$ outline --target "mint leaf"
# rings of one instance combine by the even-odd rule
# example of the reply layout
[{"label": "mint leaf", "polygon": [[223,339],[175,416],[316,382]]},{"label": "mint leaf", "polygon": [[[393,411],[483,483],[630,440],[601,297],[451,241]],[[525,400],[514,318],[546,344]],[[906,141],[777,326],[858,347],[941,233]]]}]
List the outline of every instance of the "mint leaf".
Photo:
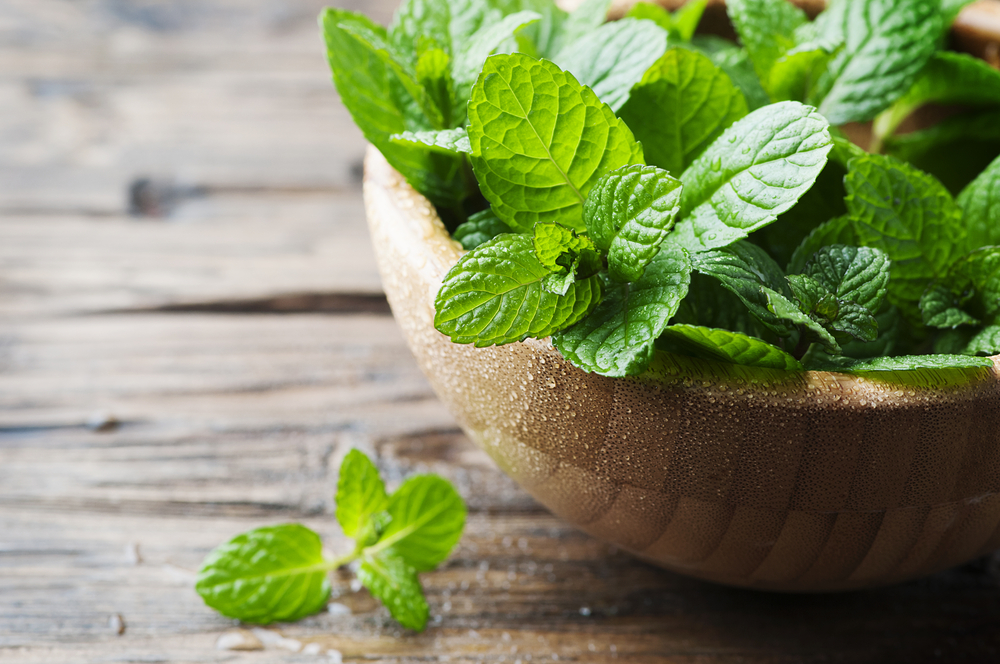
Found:
[{"label": "mint leaf", "polygon": [[966,369],[992,367],[992,362],[987,358],[981,358],[958,355],[918,355],[874,358],[861,360],[840,356],[834,357],[810,351],[802,360],[808,370],[818,370],[857,373],[892,372],[901,371],[955,369]]},{"label": "mint leaf", "polygon": [[535,254],[541,264],[553,272],[542,279],[542,288],[551,293],[562,296],[566,295],[570,286],[579,278],[585,279],[595,275],[602,269],[601,257],[597,252],[593,241],[585,235],[578,235],[575,231],[555,223],[540,223],[535,226],[533,242]]},{"label": "mint leaf", "polygon": [[791,208],[812,185],[823,169],[832,144],[826,120],[810,107],[794,102],[781,102],[757,110],[738,121],[723,133],[680,177],[684,185],[679,220],[669,240],[694,252],[725,246],[746,237],[753,231],[774,221],[778,215]]},{"label": "mint leaf", "polygon": [[838,298],[851,301],[874,313],[878,311],[887,292],[891,263],[886,254],[878,249],[834,244],[822,248],[813,255],[805,265],[804,273],[814,279]]},{"label": "mint leaf", "polygon": [[810,257],[824,246],[835,244],[855,245],[859,244],[852,220],[847,214],[832,219],[822,224],[809,233],[795,250],[787,267],[787,273],[801,273]]},{"label": "mint leaf", "polygon": [[358,578],[374,597],[387,607],[391,615],[405,628],[420,631],[424,630],[429,614],[429,609],[415,570],[400,557],[391,553],[384,553],[377,556],[365,556],[357,572]]},{"label": "mint leaf", "polygon": [[678,175],[734,122],[748,114],[745,98],[728,76],[705,55],[686,49],[672,48],[647,70],[642,79],[632,90],[629,99],[621,108],[619,115],[633,131],[637,140],[642,142],[647,162]]},{"label": "mint leaf", "polygon": [[985,327],[976,334],[972,338],[963,350],[964,353],[970,355],[984,355],[991,356],[1000,353],[1000,326],[996,325],[991,325]]},{"label": "mint leaf", "polygon": [[336,517],[347,537],[356,538],[373,514],[383,509],[388,501],[384,486],[377,469],[367,456],[353,448],[345,457],[340,468],[336,496]]},{"label": "mint leaf", "polygon": [[877,248],[885,252],[893,262],[888,297],[910,317],[915,317],[915,307],[931,279],[944,275],[951,264],[966,251],[966,232],[961,223],[961,212],[945,188],[934,178],[890,157],[867,154],[852,161],[850,171],[845,179],[846,201],[860,245]]},{"label": "mint leaf", "polygon": [[451,237],[460,243],[466,251],[471,250],[499,235],[511,232],[510,228],[496,217],[492,210],[487,209],[470,216],[468,220],[457,227]]},{"label": "mint leaf", "polygon": [[760,80],[769,82],[771,70],[777,60],[795,46],[795,31],[801,26],[807,23],[808,19],[803,11],[786,0],[728,0],[726,4],[727,12]]},{"label": "mint leaf", "polygon": [[372,44],[366,42],[344,26],[359,26],[370,33],[384,37],[384,30],[363,16],[340,10],[326,9],[320,18],[326,40],[328,57],[335,84],[343,102],[366,137],[409,182],[438,206],[451,207],[466,196],[461,160],[451,156],[435,154],[421,148],[392,144],[390,136],[414,128],[407,125],[409,113],[406,109],[417,102],[404,100],[408,95],[396,70],[386,65],[385,59]]},{"label": "mint leaf", "polygon": [[671,40],[675,39],[684,42],[690,42],[708,4],[707,0],[688,0],[673,15],[663,7],[651,2],[638,2],[632,6],[625,17],[652,21],[668,32]]},{"label": "mint leaf", "polygon": [[461,257],[447,274],[435,301],[434,327],[457,343],[474,343],[479,347],[504,344],[523,340],[529,336],[543,338],[578,321],[600,297],[599,283],[596,277],[574,283],[564,297],[555,295],[543,289],[542,280],[551,272],[534,257],[531,236],[508,234],[498,236]]},{"label": "mint leaf", "polygon": [[878,330],[877,321],[870,311],[852,300],[840,298],[819,280],[807,275],[789,275],[787,279],[801,310],[837,337],[837,333],[847,334],[862,341],[871,342],[877,338]]},{"label": "mint leaf", "polygon": [[909,90],[875,120],[874,132],[883,137],[892,134],[901,122],[918,108],[929,103],[956,104],[967,106],[995,106],[1000,104],[1000,72],[979,58],[967,54],[943,51],[934,54]]},{"label": "mint leaf", "polygon": [[567,360],[586,371],[609,376],[635,375],[644,371],[652,357],[655,339],[660,335],[687,292],[690,279],[690,263],[683,249],[664,246],[648,266],[640,279],[633,283],[607,282],[605,296],[599,305],[579,323],[553,335],[553,342]]},{"label": "mint leaf", "polygon": [[551,53],[556,54],[565,46],[579,39],[596,30],[605,23],[612,0],[584,0],[579,5],[560,25],[551,47]]},{"label": "mint leaf", "polygon": [[888,306],[875,316],[878,330],[878,336],[874,341],[868,342],[857,340],[852,340],[842,345],[843,354],[848,357],[862,359],[889,356],[905,345],[907,333],[911,330],[896,307]]},{"label": "mint leaf", "polygon": [[820,112],[834,125],[869,120],[895,101],[909,89],[936,50],[943,27],[938,0],[832,0],[817,20],[818,31],[821,37],[833,43],[843,43],[844,47],[831,62],[827,73],[820,85]]},{"label": "mint leaf", "polygon": [[424,51],[420,54],[416,64],[415,72],[417,83],[424,88],[428,97],[442,115],[442,126],[448,127],[453,124],[453,111],[455,96],[455,87],[450,68],[451,60],[449,55],[443,50],[439,48],[433,48]]},{"label": "mint leaf", "polygon": [[[688,292],[670,323],[675,324],[687,324],[728,330],[763,339],[770,340],[774,334],[751,314],[744,303],[735,295],[724,287],[714,278],[693,271]],[[787,284],[783,283],[782,288],[787,289]]]},{"label": "mint leaf", "polygon": [[982,322],[961,309],[968,298],[955,294],[949,286],[939,283],[934,283],[922,296],[919,304],[924,324],[936,328],[954,328],[964,325],[978,325]]},{"label": "mint leaf", "polygon": [[934,327],[944,328],[967,324],[977,325],[981,320],[993,325],[1000,316],[1000,247],[991,246],[978,249],[965,256],[954,264],[943,279],[934,283],[921,298],[920,307],[925,323]]},{"label": "mint leaf", "polygon": [[764,86],[771,98],[776,101],[786,100],[807,101],[812,99],[814,90],[837,52],[840,45],[819,41],[805,43],[790,50],[779,57],[770,68]]},{"label": "mint leaf", "polygon": [[403,0],[396,12],[388,31],[388,35],[396,53],[411,66],[415,67],[421,54],[420,44],[431,42],[427,50],[440,49],[451,59],[453,41],[450,35],[451,14],[450,3],[439,0]]},{"label": "mint leaf", "polygon": [[829,294],[823,292],[822,287],[816,288],[817,283],[808,281],[800,275],[791,275],[800,279],[789,278],[789,284],[793,286],[796,299],[802,298],[796,303],[783,295],[768,288],[761,287],[768,301],[768,309],[776,316],[805,327],[808,333],[833,353],[840,353],[840,346],[835,337],[814,317],[808,314],[815,311],[820,316],[827,318],[836,302]]},{"label": "mint leaf", "polygon": [[737,364],[790,371],[801,370],[802,366],[794,357],[774,346],[754,337],[727,330],[687,325],[670,325],[664,331],[662,336],[684,354],[699,358]]},{"label": "mint leaf", "polygon": [[469,97],[472,86],[482,69],[484,61],[498,49],[504,42],[523,29],[541,20],[541,15],[528,11],[522,11],[506,16],[496,23],[486,24],[470,37],[468,41],[460,44],[455,56],[454,75],[456,82],[456,94],[458,102],[464,105]]},{"label": "mint leaf", "polygon": [[471,147],[466,129],[461,128],[454,129],[413,132],[408,131],[393,135],[389,138],[395,144],[429,148],[429,149],[446,154],[471,154]]},{"label": "mint leaf", "polygon": [[697,35],[692,40],[690,47],[708,56],[714,64],[723,70],[744,95],[748,107],[751,111],[758,109],[771,103],[771,99],[763,87],[754,70],[746,50],[737,46],[728,40],[712,35]]},{"label": "mint leaf", "polygon": [[637,281],[658,251],[663,240],[672,226],[679,207],[681,192],[681,183],[661,169],[651,166],[632,165],[620,168],[602,177],[589,193],[584,206],[583,216],[586,227],[597,248],[608,253],[608,267],[611,278],[618,281]]},{"label": "mint leaf", "polygon": [[330,587],[319,535],[297,523],[260,528],[241,534],[215,549],[207,556],[198,573],[195,588],[207,605],[228,617],[250,623],[263,624],[279,621],[294,621],[317,612],[325,606],[330,592]]},{"label": "mint leaf", "polygon": [[455,489],[449,482],[435,475],[418,475],[406,479],[403,483],[390,497],[386,509],[391,518],[380,540],[368,550],[368,556],[388,549],[418,571],[431,570],[444,561],[460,538],[464,527],[466,515],[465,505]]},{"label": "mint leaf", "polygon": [[972,182],[960,194],[957,201],[963,212],[963,224],[967,230],[969,246],[976,248],[991,245],[1000,245],[1000,157],[998,157]]},{"label": "mint leaf", "polygon": [[473,152],[471,159],[482,192],[499,218],[518,232],[530,231],[538,221],[551,221],[582,230],[582,205],[589,190],[602,175],[624,165],[642,162],[642,150],[625,124],[588,89],[550,62],[536,60],[520,54],[490,56],[473,90],[469,106],[469,136]]},{"label": "mint leaf", "polygon": [[580,82],[591,88],[596,95],[613,110],[617,111],[627,101],[631,88],[642,79],[645,73],[667,50],[667,33],[653,22],[631,19],[622,19],[602,26],[570,43],[557,54],[554,60],[557,64],[573,74]]},{"label": "mint leaf", "polygon": [[794,328],[783,319],[773,314],[768,307],[768,299],[760,287],[764,286],[781,294],[787,298],[793,297],[783,272],[764,250],[748,242],[740,241],[725,248],[694,254],[692,258],[694,270],[717,279],[722,286],[737,296],[750,312],[769,329],[780,336],[789,336]]}]

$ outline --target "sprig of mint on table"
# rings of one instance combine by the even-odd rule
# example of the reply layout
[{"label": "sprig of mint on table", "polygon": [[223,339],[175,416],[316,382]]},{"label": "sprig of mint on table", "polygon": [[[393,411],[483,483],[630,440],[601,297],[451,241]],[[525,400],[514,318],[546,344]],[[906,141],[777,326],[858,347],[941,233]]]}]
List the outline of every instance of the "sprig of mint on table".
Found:
[{"label": "sprig of mint on table", "polygon": [[463,533],[466,515],[465,505],[452,484],[437,475],[413,475],[389,496],[374,464],[359,450],[350,450],[341,465],[336,496],[336,517],[345,535],[355,540],[353,551],[337,558],[324,557],[320,535],[298,523],[262,527],[239,535],[210,552],[199,571],[195,587],[207,605],[226,616],[254,624],[295,621],[322,610],[332,592],[328,573],[357,560],[357,578],[403,627],[419,631],[425,628],[429,611],[417,573],[432,570],[444,561]]}]

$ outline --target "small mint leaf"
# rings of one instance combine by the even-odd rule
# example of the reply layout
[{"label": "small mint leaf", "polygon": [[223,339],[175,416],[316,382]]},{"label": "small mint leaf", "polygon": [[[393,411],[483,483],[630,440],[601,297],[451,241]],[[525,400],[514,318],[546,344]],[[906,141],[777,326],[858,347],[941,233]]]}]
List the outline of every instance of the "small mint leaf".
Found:
[{"label": "small mint leaf", "polygon": [[534,229],[533,241],[534,253],[540,263],[550,271],[562,271],[568,269],[576,257],[586,250],[592,251],[596,249],[594,242],[586,235],[580,235],[571,229],[556,223],[537,223]]},{"label": "small mint leaf", "polygon": [[848,300],[860,305],[872,313],[879,311],[887,290],[891,266],[891,262],[883,251],[874,248],[849,246],[841,244],[832,244],[824,247],[815,253],[805,265],[804,273],[816,280],[828,290],[839,298]]},{"label": "small mint leaf", "polygon": [[779,58],[795,46],[795,32],[801,26],[807,24],[808,18],[804,12],[787,0],[727,0],[726,9],[741,42],[745,48],[760,80],[769,81],[772,67]]},{"label": "small mint leaf", "polygon": [[452,235],[453,239],[459,242],[465,250],[469,251],[501,234],[510,233],[511,229],[496,217],[490,209],[486,209],[470,216],[467,221],[458,226]]},{"label": "small mint leaf", "polygon": [[[778,317],[788,320],[798,325],[803,325],[810,334],[827,348],[832,353],[840,354],[840,345],[832,334],[818,321],[803,311],[803,307],[813,311],[821,308],[829,312],[831,294],[813,293],[805,289],[813,284],[799,284],[796,294],[796,299],[802,297],[807,299],[801,305],[770,289],[762,287],[762,291],[767,298],[769,310]],[[795,280],[789,277],[789,283],[793,284]]]},{"label": "small mint leaf", "polygon": [[671,325],[664,330],[662,338],[675,346],[678,351],[690,356],[735,364],[791,371],[801,370],[802,366],[794,357],[774,346],[754,337],[727,330],[688,325]]},{"label": "small mint leaf", "polygon": [[620,168],[602,177],[589,193],[584,205],[583,216],[585,224],[597,248],[608,253],[608,267],[611,278],[618,281],[637,281],[659,250],[661,244],[672,226],[679,207],[682,184],[665,171],[651,166],[632,165]]},{"label": "small mint leaf", "polygon": [[407,478],[399,488],[391,495],[386,509],[391,519],[381,538],[373,548],[383,550],[390,549],[408,564],[418,571],[432,570],[445,560],[460,538],[465,525],[466,509],[463,501],[451,483],[437,475],[418,475]]},{"label": "small mint leaf", "polygon": [[393,618],[405,628],[420,632],[425,628],[429,614],[429,609],[416,572],[404,559],[392,553],[385,552],[375,556],[364,556],[357,573],[358,578],[364,587],[388,609]]},{"label": "small mint leaf", "polygon": [[931,285],[921,298],[919,304],[924,324],[931,327],[946,329],[955,328],[964,325],[979,325],[980,321],[962,310],[964,303],[962,298],[954,293],[950,287],[942,283],[936,283]]},{"label": "small mint leaf", "polygon": [[285,524],[255,529],[237,536],[209,553],[198,573],[195,588],[207,605],[228,617],[255,624],[266,624],[278,621],[291,622],[320,611],[325,605],[330,593],[330,586],[320,538],[316,533],[299,524]]},{"label": "small mint leaf", "polygon": [[969,244],[973,249],[989,245],[1000,245],[1000,156],[998,156],[986,169],[959,194],[957,201],[963,212],[963,224],[968,230]]},{"label": "small mint leaf", "polygon": [[442,126],[449,127],[453,125],[453,111],[456,96],[455,84],[450,71],[451,59],[447,52],[439,48],[432,48],[421,52],[415,66],[416,81],[424,88],[429,98],[440,112],[442,117]]},{"label": "small mint leaf", "polygon": [[471,154],[471,147],[466,129],[458,128],[459,129],[438,130],[415,132],[408,131],[395,134],[390,137],[393,143],[427,148],[447,154]]},{"label": "small mint leaf", "polygon": [[373,514],[382,510],[387,502],[386,490],[377,469],[368,457],[357,449],[351,449],[345,457],[340,467],[336,495],[336,517],[347,537],[356,538]]},{"label": "small mint leaf", "polygon": [[996,325],[990,325],[985,327],[973,336],[962,352],[968,355],[983,355],[990,356],[1000,354],[1000,326]]},{"label": "small mint leaf", "polygon": [[836,244],[854,245],[859,244],[852,220],[847,214],[830,220],[817,227],[806,236],[794,251],[787,267],[787,273],[802,273],[810,257],[825,246]]}]

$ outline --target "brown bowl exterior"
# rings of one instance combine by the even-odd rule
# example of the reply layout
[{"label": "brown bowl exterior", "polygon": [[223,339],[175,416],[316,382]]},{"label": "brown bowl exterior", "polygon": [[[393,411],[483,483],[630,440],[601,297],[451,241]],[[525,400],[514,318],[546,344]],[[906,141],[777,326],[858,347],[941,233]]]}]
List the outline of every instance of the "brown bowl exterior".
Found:
[{"label": "brown bowl exterior", "polygon": [[997,357],[992,369],[934,371],[863,377],[825,372],[781,372],[658,354],[651,369],[640,378],[616,379],[585,373],[566,362],[546,339],[481,349],[452,343],[433,328],[433,299],[445,274],[463,252],[448,234],[429,202],[413,190],[375,149],[369,149],[364,182],[368,221],[388,301],[425,375],[467,434],[540,503],[587,533],[613,543],[658,566],[719,583],[779,591],[835,591],[893,583],[950,567],[1000,547],[1000,393]]}]

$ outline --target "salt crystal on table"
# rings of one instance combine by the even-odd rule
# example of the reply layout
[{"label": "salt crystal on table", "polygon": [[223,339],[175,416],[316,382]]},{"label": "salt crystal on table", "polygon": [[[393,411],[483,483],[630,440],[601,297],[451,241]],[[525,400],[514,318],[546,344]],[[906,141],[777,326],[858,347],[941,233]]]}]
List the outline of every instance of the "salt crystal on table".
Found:
[{"label": "salt crystal on table", "polygon": [[263,650],[264,647],[260,640],[253,634],[244,630],[234,630],[223,633],[216,641],[216,648],[219,650],[248,651]]}]

